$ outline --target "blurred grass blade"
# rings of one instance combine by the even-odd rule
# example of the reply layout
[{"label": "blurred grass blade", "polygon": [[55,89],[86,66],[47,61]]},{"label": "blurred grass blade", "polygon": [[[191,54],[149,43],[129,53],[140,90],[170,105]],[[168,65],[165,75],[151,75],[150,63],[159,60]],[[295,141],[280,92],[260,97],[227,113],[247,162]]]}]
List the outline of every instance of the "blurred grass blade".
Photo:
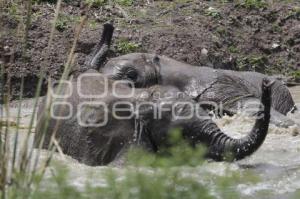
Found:
[{"label": "blurred grass blade", "polygon": [[17,123],[15,135],[13,152],[11,168],[11,172],[13,173],[15,167],[16,157],[17,159],[17,154],[19,139],[19,128],[21,120],[21,116],[22,104],[23,99],[24,83],[24,78],[22,75],[21,80],[21,84],[20,93],[18,109],[17,118]]}]

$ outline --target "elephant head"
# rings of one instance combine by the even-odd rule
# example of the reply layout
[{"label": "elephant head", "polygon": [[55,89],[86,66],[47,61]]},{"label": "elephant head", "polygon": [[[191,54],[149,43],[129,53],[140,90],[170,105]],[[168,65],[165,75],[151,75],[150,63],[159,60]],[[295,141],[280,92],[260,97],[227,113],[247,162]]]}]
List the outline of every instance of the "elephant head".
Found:
[{"label": "elephant head", "polygon": [[135,87],[139,88],[144,87],[148,87],[160,83],[161,79],[161,71],[159,59],[161,59],[157,56],[154,56],[150,54],[140,53],[133,53],[110,59],[104,66],[99,68],[99,71],[115,80],[126,80],[130,81],[134,83]]}]

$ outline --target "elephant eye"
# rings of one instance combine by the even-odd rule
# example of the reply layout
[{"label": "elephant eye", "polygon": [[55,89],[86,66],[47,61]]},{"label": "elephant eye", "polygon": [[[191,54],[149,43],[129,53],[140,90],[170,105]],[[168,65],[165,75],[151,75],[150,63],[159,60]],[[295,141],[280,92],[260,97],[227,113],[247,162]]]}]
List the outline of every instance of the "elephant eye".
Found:
[{"label": "elephant eye", "polygon": [[133,81],[136,81],[137,79],[137,75],[138,77],[137,71],[133,70],[128,70],[126,73],[127,78]]},{"label": "elephant eye", "polygon": [[138,74],[135,68],[133,67],[127,67],[129,66],[121,68],[121,70],[119,71],[122,75],[123,73],[123,78],[124,78],[128,79],[132,81],[136,81],[138,76]]}]

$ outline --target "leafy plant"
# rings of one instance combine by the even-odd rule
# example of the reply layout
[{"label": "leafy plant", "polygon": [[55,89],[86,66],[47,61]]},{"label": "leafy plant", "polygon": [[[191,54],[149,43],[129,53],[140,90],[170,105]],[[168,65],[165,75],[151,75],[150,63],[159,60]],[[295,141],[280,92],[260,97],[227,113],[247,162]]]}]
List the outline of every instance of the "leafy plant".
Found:
[{"label": "leafy plant", "polygon": [[131,42],[127,39],[119,39],[116,43],[116,48],[118,52],[122,54],[126,54],[138,51],[140,47],[139,45],[133,42]]},{"label": "leafy plant", "polygon": [[69,21],[67,17],[63,15],[59,15],[58,18],[58,19],[55,24],[55,27],[57,30],[62,32],[63,31],[66,29],[67,29],[68,23]]},{"label": "leafy plant", "polygon": [[131,6],[134,2],[134,0],[115,0],[116,3],[122,6]]},{"label": "leafy plant", "polygon": [[238,60],[238,65],[239,69],[244,70],[248,70],[252,71],[263,72],[267,69],[268,63],[268,58],[264,56],[258,55],[251,55]]},{"label": "leafy plant", "polygon": [[238,48],[236,46],[232,45],[228,47],[229,52],[234,53],[238,53]]},{"label": "leafy plant", "polygon": [[105,5],[107,2],[107,0],[85,0],[85,2],[91,6],[95,7],[99,7]]},{"label": "leafy plant", "polygon": [[[95,186],[89,183],[80,191],[75,187],[69,184],[67,179],[69,175],[67,170],[62,164],[55,164],[55,175],[47,181],[47,188],[51,185],[51,189],[36,189],[31,198],[77,198],[81,199],[86,198],[101,198],[108,199],[112,198],[121,199],[126,199],[131,198],[135,199],[144,198],[162,199],[167,198],[175,199],[188,198],[198,198],[209,199],[216,198],[215,193],[221,198],[241,198],[235,188],[237,183],[244,182],[251,183],[259,181],[249,173],[242,175],[238,172],[230,171],[226,171],[226,177],[219,176],[204,172],[201,172],[201,181],[197,176],[197,172],[199,175],[199,168],[204,164],[203,155],[205,151],[203,147],[192,147],[184,141],[179,130],[174,130],[171,135],[169,143],[172,147],[164,149],[157,154],[150,153],[138,148],[132,148],[129,152],[127,158],[127,164],[117,170],[110,167],[100,168],[105,170],[101,176],[105,181],[104,186]],[[209,184],[212,182],[215,184],[214,195],[212,195],[212,188]],[[202,182],[209,181],[209,183]]]},{"label": "leafy plant", "polygon": [[220,11],[218,9],[211,7],[209,7],[209,8],[205,10],[205,14],[208,16],[212,16],[214,18],[222,18]]},{"label": "leafy plant", "polygon": [[300,82],[300,70],[298,70],[296,71],[291,73],[291,75],[295,81]]},{"label": "leafy plant", "polygon": [[243,0],[238,4],[241,5],[241,6],[246,8],[249,9],[255,9],[266,8],[268,4],[265,0]]}]

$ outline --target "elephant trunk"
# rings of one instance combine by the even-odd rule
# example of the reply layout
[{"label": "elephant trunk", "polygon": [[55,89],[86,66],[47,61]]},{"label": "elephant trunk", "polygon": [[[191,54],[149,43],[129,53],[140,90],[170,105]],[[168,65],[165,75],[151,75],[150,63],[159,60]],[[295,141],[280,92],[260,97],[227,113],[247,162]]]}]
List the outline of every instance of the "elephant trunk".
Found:
[{"label": "elephant trunk", "polygon": [[271,83],[265,78],[262,84],[262,94],[261,101],[264,107],[264,111],[259,111],[255,124],[250,133],[246,136],[240,139],[235,139],[230,137],[224,133],[212,122],[208,122],[203,125],[201,131],[204,132],[205,142],[208,146],[207,157],[217,161],[230,161],[239,160],[244,158],[250,155],[258,149],[264,141],[268,131],[269,124],[270,118],[271,96]]},{"label": "elephant trunk", "polygon": [[110,46],[113,34],[114,28],[112,24],[111,24],[108,23],[103,25],[103,31],[100,42],[95,46],[93,51],[92,52],[88,57],[85,63],[86,66],[90,69],[94,69],[98,70],[101,66],[102,63],[104,62],[105,58]]}]

